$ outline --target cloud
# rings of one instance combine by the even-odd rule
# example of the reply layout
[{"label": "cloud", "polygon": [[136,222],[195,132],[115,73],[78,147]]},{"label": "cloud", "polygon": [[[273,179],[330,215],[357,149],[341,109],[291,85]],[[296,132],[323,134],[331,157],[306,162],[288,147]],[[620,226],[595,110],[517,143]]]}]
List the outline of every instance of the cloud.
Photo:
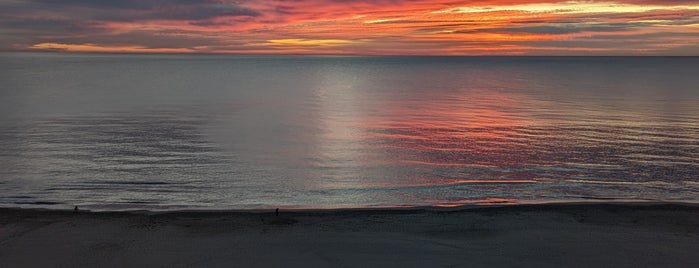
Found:
[{"label": "cloud", "polygon": [[466,31],[469,32],[488,32],[511,33],[525,33],[540,34],[561,35],[579,33],[599,33],[622,32],[638,29],[650,24],[650,22],[637,22],[633,23],[553,23],[539,24],[531,26],[519,26],[517,25],[472,31]]},{"label": "cloud", "polygon": [[193,49],[183,48],[151,48],[140,46],[131,46],[123,45],[125,46],[111,45],[101,45],[88,43],[80,44],[48,43],[40,43],[31,46],[30,48],[40,50],[66,51],[67,52],[108,52],[131,53],[190,53],[195,51]]},{"label": "cloud", "polygon": [[350,44],[360,42],[355,40],[330,39],[299,39],[295,38],[293,39],[272,39],[267,41],[270,43],[276,45],[281,45],[302,46],[333,46]]},{"label": "cloud", "polygon": [[170,1],[162,0],[65,0],[58,1],[54,0],[28,0],[24,6],[26,8],[41,9],[49,9],[55,12],[74,15],[79,18],[113,21],[158,20],[201,20],[214,18],[224,16],[257,16],[261,14],[251,9],[242,7],[234,3],[211,1],[183,0],[174,0]]},{"label": "cloud", "polygon": [[265,0],[257,1],[213,0],[0,0],[0,49],[7,50],[96,51],[115,52],[119,51],[148,53],[166,50],[183,52],[293,54],[438,54],[442,55],[499,54],[559,54],[612,53],[632,55],[646,53],[666,54],[674,51],[686,54],[697,47],[689,45],[678,36],[694,41],[699,33],[699,1],[683,0],[613,0],[591,1],[525,0],[362,0],[352,1],[330,0]]},{"label": "cloud", "polygon": [[509,11],[535,13],[577,14],[604,13],[635,13],[666,9],[673,10],[699,10],[699,5],[689,5],[673,3],[660,5],[661,4],[648,4],[642,5],[630,3],[607,1],[563,1],[554,3],[548,2],[531,3],[507,5],[464,6],[456,7],[443,10],[434,11],[434,13],[475,13],[494,12]]}]

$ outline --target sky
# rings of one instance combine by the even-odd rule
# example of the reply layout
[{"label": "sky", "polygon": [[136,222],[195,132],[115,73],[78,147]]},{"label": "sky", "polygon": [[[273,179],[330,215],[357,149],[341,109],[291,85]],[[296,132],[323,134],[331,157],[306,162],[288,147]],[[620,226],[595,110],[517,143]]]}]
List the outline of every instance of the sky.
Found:
[{"label": "sky", "polygon": [[43,51],[131,53],[222,53],[245,54],[400,55],[699,55],[699,0],[610,0],[596,1],[506,0],[461,1],[457,0],[379,0],[375,1],[305,0],[234,1],[219,0],[0,0],[0,51]]}]

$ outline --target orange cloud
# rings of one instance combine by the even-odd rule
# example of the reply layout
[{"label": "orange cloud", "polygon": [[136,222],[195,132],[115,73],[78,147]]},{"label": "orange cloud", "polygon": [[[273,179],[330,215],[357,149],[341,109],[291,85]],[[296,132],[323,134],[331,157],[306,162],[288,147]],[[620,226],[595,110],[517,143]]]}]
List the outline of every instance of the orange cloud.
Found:
[{"label": "orange cloud", "polygon": [[71,52],[90,52],[133,53],[190,53],[195,51],[194,49],[184,48],[150,48],[139,46],[108,46],[92,44],[73,44],[51,43],[40,43],[31,46],[30,49],[43,50],[53,50]]}]

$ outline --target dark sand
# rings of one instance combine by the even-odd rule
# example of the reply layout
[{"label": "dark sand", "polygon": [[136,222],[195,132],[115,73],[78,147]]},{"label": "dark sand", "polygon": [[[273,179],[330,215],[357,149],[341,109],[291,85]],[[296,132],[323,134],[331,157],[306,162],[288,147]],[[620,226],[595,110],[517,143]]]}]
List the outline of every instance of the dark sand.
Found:
[{"label": "dark sand", "polygon": [[100,212],[15,209],[0,208],[0,267],[286,267],[589,267],[699,267],[699,206],[678,204],[551,204],[447,209],[409,209],[280,211],[279,217],[270,212]]}]

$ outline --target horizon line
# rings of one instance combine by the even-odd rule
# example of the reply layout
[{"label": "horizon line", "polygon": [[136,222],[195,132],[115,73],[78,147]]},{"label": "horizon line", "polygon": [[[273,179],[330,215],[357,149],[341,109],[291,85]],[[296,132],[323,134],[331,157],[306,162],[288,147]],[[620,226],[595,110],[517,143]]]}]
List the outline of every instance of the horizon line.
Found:
[{"label": "horizon line", "polygon": [[21,54],[55,54],[78,55],[170,55],[193,56],[201,55],[204,56],[262,56],[297,56],[320,57],[442,57],[447,58],[452,57],[456,58],[461,57],[578,57],[582,58],[587,57],[670,57],[676,58],[689,57],[699,57],[699,55],[676,55],[654,54],[592,54],[588,55],[572,54],[567,55],[565,54],[467,54],[463,55],[445,54],[377,54],[325,53],[244,53],[222,52],[121,52],[99,51],[57,51],[43,50],[39,51],[33,50],[0,50],[1,54],[10,54],[14,53]]}]

